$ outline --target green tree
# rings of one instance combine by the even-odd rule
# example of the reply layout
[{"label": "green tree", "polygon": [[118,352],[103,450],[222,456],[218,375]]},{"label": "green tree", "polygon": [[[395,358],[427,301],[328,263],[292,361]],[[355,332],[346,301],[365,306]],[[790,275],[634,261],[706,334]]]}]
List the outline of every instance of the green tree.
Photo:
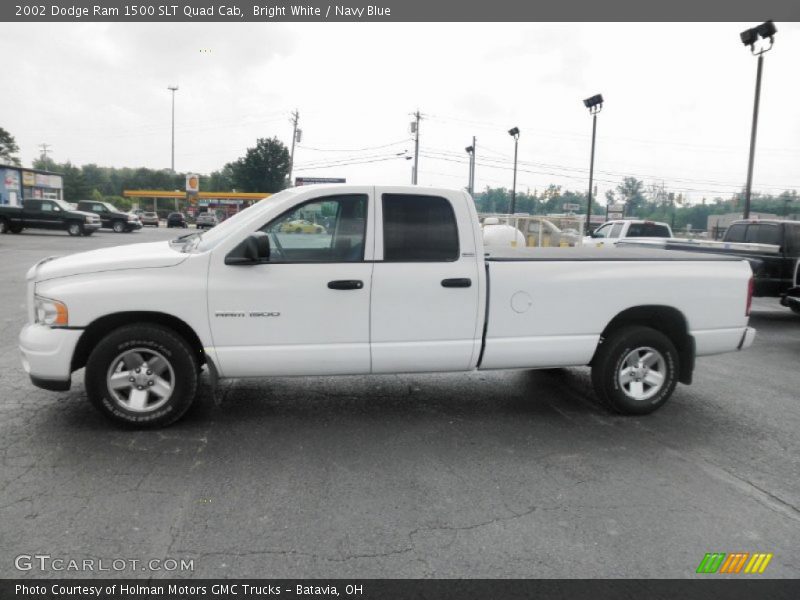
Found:
[{"label": "green tree", "polygon": [[0,162],[4,162],[12,165],[21,166],[20,159],[14,155],[19,152],[19,148],[13,136],[7,131],[4,128],[0,127]]},{"label": "green tree", "polygon": [[631,216],[643,206],[645,202],[644,191],[644,183],[634,177],[625,177],[622,183],[618,185],[616,189],[626,205],[626,215]]},{"label": "green tree", "polygon": [[229,165],[234,186],[238,191],[274,193],[284,188],[290,167],[290,158],[289,151],[281,141],[274,138],[259,138],[255,147],[248,149],[245,155]]}]

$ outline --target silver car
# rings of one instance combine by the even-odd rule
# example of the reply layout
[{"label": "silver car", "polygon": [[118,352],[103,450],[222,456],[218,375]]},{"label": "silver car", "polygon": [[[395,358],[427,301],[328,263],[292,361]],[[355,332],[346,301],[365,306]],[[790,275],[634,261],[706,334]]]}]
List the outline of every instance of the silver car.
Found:
[{"label": "silver car", "polygon": [[215,213],[211,212],[205,212],[198,214],[196,220],[196,228],[201,229],[212,228],[218,224],[219,224],[219,220]]}]

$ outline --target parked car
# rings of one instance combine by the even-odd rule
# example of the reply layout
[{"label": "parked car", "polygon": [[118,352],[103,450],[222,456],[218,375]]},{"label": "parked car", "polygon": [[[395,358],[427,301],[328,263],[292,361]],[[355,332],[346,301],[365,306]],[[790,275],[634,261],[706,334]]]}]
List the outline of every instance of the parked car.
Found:
[{"label": "parked car", "polygon": [[159,227],[159,218],[157,212],[143,212],[140,217],[141,222],[143,227],[146,226],[152,226]]},{"label": "parked car", "polygon": [[281,231],[285,233],[289,232],[292,233],[324,233],[325,229],[322,225],[316,224],[304,219],[298,219],[281,225]]},{"label": "parked car", "polygon": [[[28,319],[18,339],[23,365],[35,385],[50,390],[69,390],[73,372],[84,368],[87,398],[109,419],[129,426],[160,427],[178,420],[196,399],[201,367],[207,365],[212,386],[220,379],[264,376],[403,373],[591,366],[593,387],[598,397],[614,411],[639,415],[653,412],[667,401],[678,383],[691,384],[696,357],[744,349],[752,344],[756,331],[748,326],[751,272],[747,262],[736,258],[635,248],[506,248],[485,252],[474,202],[467,192],[414,186],[319,185],[293,188],[277,193],[207,232],[184,235],[171,242],[126,245],[37,262],[28,272]],[[322,210],[335,216],[330,243],[320,244],[318,237],[283,233],[282,226],[304,211]],[[124,271],[125,291],[120,293],[120,273]]]},{"label": "parked car", "polygon": [[0,233],[21,233],[25,228],[66,230],[72,236],[89,236],[101,227],[100,217],[94,214],[73,209],[70,204],[62,200],[40,199],[24,200],[22,207],[0,206]]},{"label": "parked car", "polygon": [[212,228],[219,224],[219,220],[217,216],[214,212],[203,212],[198,215],[196,219],[196,227],[199,229],[203,229]]},{"label": "parked car", "polygon": [[583,243],[587,245],[593,245],[599,247],[616,245],[620,240],[633,238],[664,239],[674,237],[669,225],[665,223],[643,220],[626,219],[609,221],[597,228],[591,235],[584,238]]},{"label": "parked car", "polygon": [[188,223],[184,214],[177,212],[173,212],[168,215],[166,224],[168,228],[176,227],[181,228],[188,228]]},{"label": "parked car", "polygon": [[110,229],[117,233],[128,232],[141,229],[142,225],[138,218],[135,214],[123,212],[107,202],[84,200],[78,201],[78,210],[89,212],[96,214],[100,217],[102,227]]}]

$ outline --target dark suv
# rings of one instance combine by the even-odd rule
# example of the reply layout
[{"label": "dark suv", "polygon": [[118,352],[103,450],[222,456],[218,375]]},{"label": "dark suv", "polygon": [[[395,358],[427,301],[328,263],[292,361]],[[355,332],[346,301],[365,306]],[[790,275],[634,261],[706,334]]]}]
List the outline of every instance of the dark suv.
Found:
[{"label": "dark suv", "polygon": [[93,213],[100,217],[102,227],[112,229],[115,233],[129,232],[140,229],[142,226],[139,218],[135,215],[121,211],[109,203],[97,201],[82,200],[78,202],[78,210]]},{"label": "dark suv", "polygon": [[177,212],[173,212],[168,215],[167,220],[167,227],[170,228],[174,227],[183,228],[187,228],[188,224],[185,216],[181,213]]}]

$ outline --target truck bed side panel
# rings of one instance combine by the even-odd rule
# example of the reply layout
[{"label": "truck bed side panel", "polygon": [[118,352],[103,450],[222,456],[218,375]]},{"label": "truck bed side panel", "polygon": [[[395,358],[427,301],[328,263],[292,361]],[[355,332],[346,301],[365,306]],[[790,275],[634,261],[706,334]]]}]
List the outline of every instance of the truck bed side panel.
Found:
[{"label": "truck bed side panel", "polygon": [[489,314],[487,336],[482,368],[519,368],[564,366],[589,363],[603,330],[616,315],[629,308],[654,305],[674,307],[684,315],[690,332],[695,338],[697,355],[710,354],[737,349],[747,323],[745,314],[747,283],[751,273],[747,263],[739,261],[629,261],[524,261],[490,262]]}]

